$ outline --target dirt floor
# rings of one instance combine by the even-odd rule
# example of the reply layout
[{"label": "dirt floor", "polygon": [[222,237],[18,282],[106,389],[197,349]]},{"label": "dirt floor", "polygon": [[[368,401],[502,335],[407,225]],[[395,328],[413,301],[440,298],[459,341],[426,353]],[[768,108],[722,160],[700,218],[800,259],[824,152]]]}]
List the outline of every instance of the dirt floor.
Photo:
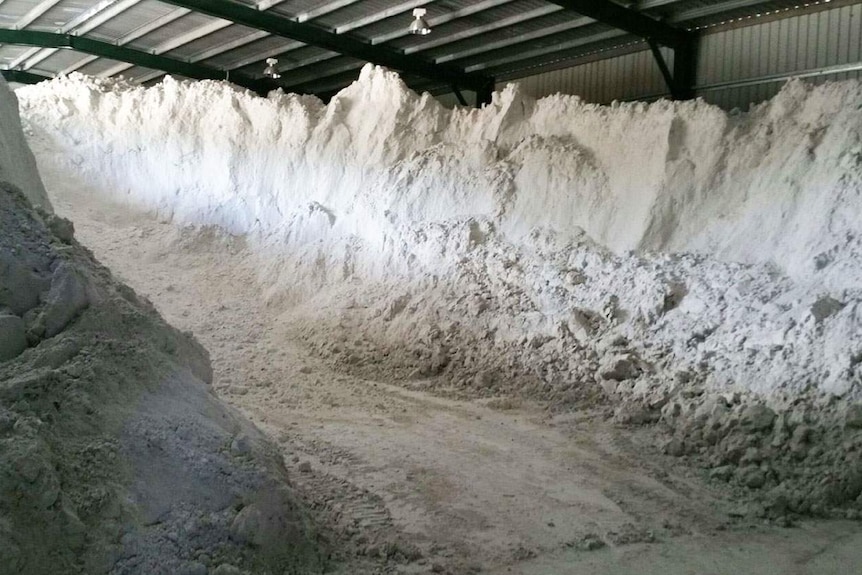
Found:
[{"label": "dirt floor", "polygon": [[504,399],[466,402],[437,398],[412,388],[359,379],[334,371],[293,337],[282,312],[264,304],[244,242],[178,230],[147,215],[95,201],[82,193],[53,197],[57,212],[74,220],[79,238],[126,283],[153,301],[171,324],[194,333],[211,352],[218,394],[246,414],[282,447],[286,466],[316,512],[335,549],[335,570],[346,573],[637,574],[848,574],[862,571],[862,522],[805,522],[789,528],[737,520],[740,505],[701,481],[697,473],[660,454],[648,429],[618,429],[593,412],[549,416],[538,407]]}]

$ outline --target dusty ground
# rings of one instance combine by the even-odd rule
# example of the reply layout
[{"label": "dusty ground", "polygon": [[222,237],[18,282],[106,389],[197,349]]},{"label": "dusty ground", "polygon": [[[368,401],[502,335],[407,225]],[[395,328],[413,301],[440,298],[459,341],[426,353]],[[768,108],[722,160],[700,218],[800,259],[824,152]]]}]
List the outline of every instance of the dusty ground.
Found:
[{"label": "dusty ground", "polygon": [[152,217],[91,200],[84,193],[53,196],[57,212],[74,220],[80,240],[129,285],[152,300],[171,324],[194,333],[212,354],[218,394],[244,412],[282,446],[286,463],[329,531],[342,572],[545,574],[590,573],[687,574],[852,573],[862,569],[862,524],[849,522],[805,523],[792,528],[746,524],[733,519],[737,506],[659,453],[647,431],[620,429],[589,413],[549,417],[534,406],[505,402],[461,402],[438,398],[407,388],[354,378],[331,370],[296,341],[278,311],[263,303],[244,242],[176,230]]}]

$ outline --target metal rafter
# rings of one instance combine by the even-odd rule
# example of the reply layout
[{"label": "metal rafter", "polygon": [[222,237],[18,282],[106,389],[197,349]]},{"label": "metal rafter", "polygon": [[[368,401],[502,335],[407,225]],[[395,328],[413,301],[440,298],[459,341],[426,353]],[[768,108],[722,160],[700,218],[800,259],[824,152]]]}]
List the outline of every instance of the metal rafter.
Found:
[{"label": "metal rafter", "polygon": [[[44,0],[35,6],[13,25],[13,29],[20,30],[25,28],[43,15],[62,0]],[[12,68],[16,68],[40,51],[37,47],[27,51],[8,64]]]},{"label": "metal rafter", "polygon": [[[142,0],[102,0],[55,31],[64,34],[68,33],[83,34],[90,31],[129,7],[140,2]],[[35,55],[24,62],[20,69],[28,70],[40,63],[58,51],[55,47],[48,49],[41,49]]]},{"label": "metal rafter", "polygon": [[34,7],[19,20],[15,25],[15,29],[23,29],[39,18],[60,2],[62,0],[44,0]]},{"label": "metal rafter", "polygon": [[52,79],[49,77],[18,70],[0,70],[0,74],[9,82],[14,82],[22,84],[35,84],[39,82]]},{"label": "metal rafter", "polygon": [[[199,54],[188,60],[192,63],[196,63],[207,59],[213,55],[227,51],[232,50],[270,35],[266,32],[259,31],[249,36],[242,37],[210,49]],[[164,73],[159,71],[155,71],[143,75],[136,78],[137,82],[144,83],[164,75]]]},{"label": "metal rafter", "polygon": [[[448,22],[513,2],[515,0],[485,0],[458,10],[429,19],[431,26],[436,27]],[[269,36],[269,32],[259,31],[229,43],[215,47],[195,55],[190,61],[196,63]],[[287,45],[254,54],[231,63],[231,68],[239,68],[259,62],[270,57],[282,57],[292,51],[307,46],[300,42],[294,42]],[[336,0],[309,11],[296,15],[296,21],[303,22],[323,16],[357,2],[359,0]],[[284,63],[278,67],[281,73],[338,57],[340,54],[328,52],[294,64]],[[372,38],[370,42],[373,45],[379,44],[408,35],[409,31],[403,26],[394,31]],[[160,75],[157,71],[138,78],[142,83],[156,78]],[[384,19],[383,13],[378,13],[371,19],[375,22]],[[262,3],[257,5],[259,10],[271,8],[271,4]],[[518,21],[524,21],[533,16],[520,15]],[[454,38],[449,41],[455,41],[462,38]],[[285,1],[280,0],[276,4]]]},{"label": "metal rafter", "polygon": [[688,46],[690,33],[685,30],[674,27],[652,18],[647,15],[632,9],[624,7],[609,0],[548,0],[553,3],[640,37],[646,39],[650,39],[658,43],[673,48]]},{"label": "metal rafter", "polygon": [[334,0],[300,14],[297,15],[295,19],[298,22],[305,22],[319,17],[356,3],[359,0]]},{"label": "metal rafter", "polygon": [[468,57],[509,47],[574,29],[586,26],[597,22],[591,18],[583,17],[570,21],[547,27],[517,36],[483,44],[477,47],[464,49],[438,56],[434,61],[441,62],[445,62],[463,59]]},{"label": "metal rafter", "polygon": [[608,30],[608,31],[592,34],[583,38],[579,38],[555,44],[551,46],[540,47],[521,51],[515,54],[505,55],[495,58],[490,59],[468,66],[468,70],[480,71],[494,67],[529,59],[536,58],[545,55],[590,45],[599,42],[624,37],[627,33],[620,30]]},{"label": "metal rafter", "polygon": [[[640,37],[646,40],[667,83],[672,95],[676,99],[687,99],[692,97],[696,63],[695,52],[697,48],[696,34],[654,19],[639,11],[624,7],[609,0],[549,0],[553,3],[587,16],[626,32]],[[659,43],[674,50],[674,69],[671,73],[659,49]]]},{"label": "metal rafter", "polygon": [[[555,6],[546,6],[537,9],[528,11],[508,18],[504,18],[483,26],[476,27],[449,35],[444,35],[437,38],[408,47],[403,51],[407,55],[460,41],[478,35],[509,26],[518,24],[562,10],[562,8]],[[326,70],[322,73],[313,71],[299,72],[285,79],[284,83],[290,85],[304,83],[316,74],[317,78],[338,75],[346,71],[358,69],[363,63],[349,62]],[[513,0],[494,0],[490,2],[483,2],[437,18],[429,19],[429,23],[433,28],[447,22],[498,6]],[[294,69],[298,70],[312,64],[334,58],[338,56],[333,54],[322,54],[310,60],[301,61],[292,65],[282,65],[279,71],[284,72]],[[410,34],[404,26],[396,33],[390,33],[387,39],[392,39]],[[436,57],[433,62],[440,64],[455,58],[444,58]],[[581,19],[577,26],[595,21],[591,19]],[[569,23],[564,23],[565,30],[573,26]],[[372,44],[380,43],[378,38],[373,38]]]},{"label": "metal rafter", "polygon": [[[252,55],[231,63],[231,68],[239,68],[262,61],[270,57],[281,57],[290,52],[307,46],[308,44],[301,42],[294,42],[283,46]],[[405,4],[401,4],[364,17],[360,20],[335,29],[336,35],[358,28],[372,24],[408,10]],[[306,22],[325,15],[355,3],[358,0],[351,0],[347,2],[340,0],[329,3],[310,11],[299,14],[295,17],[295,22]],[[341,53],[331,53],[321,57],[314,58],[314,63],[336,57]],[[279,71],[286,71],[292,67],[283,65],[279,67]],[[379,43],[372,39],[370,44],[374,45]],[[425,0],[426,5],[435,0]]]},{"label": "metal rafter", "polygon": [[[272,35],[268,32],[259,30],[248,35],[224,44],[216,46],[194,55],[188,60],[193,63],[199,62],[259,40]],[[294,18],[298,22],[304,22],[321,16],[355,3],[360,0],[334,0],[334,1],[311,10],[299,14]],[[285,2],[287,0],[265,0],[255,5],[257,11],[265,11]],[[161,73],[153,72],[140,77],[138,81],[145,82],[157,78]],[[267,54],[256,62],[274,54]],[[299,48],[305,44],[296,43]]]},{"label": "metal rafter", "polygon": [[734,0],[736,1],[725,2],[720,4],[704,6],[687,10],[671,15],[667,20],[673,23],[696,19],[732,11],[737,9],[748,8],[760,4],[764,4],[769,0]]},{"label": "metal rafter", "polygon": [[[238,69],[264,60],[271,57],[282,57],[290,52],[308,46],[302,42],[292,42],[285,45],[254,54],[233,62],[228,66],[233,69]],[[335,0],[294,16],[296,22],[307,22],[326,15],[356,3],[361,0]],[[234,41],[233,45],[217,46],[194,56],[190,61],[195,62],[202,61],[241,46],[261,39],[271,35],[267,32],[259,31]],[[365,26],[390,17],[393,10],[399,14],[405,10],[391,8],[384,11],[373,14],[364,18]],[[335,53],[327,53],[316,56],[307,63],[315,63],[337,57],[341,54]],[[257,5],[257,10],[265,10],[286,0],[263,2]],[[306,65],[305,61],[296,66],[285,64],[279,66],[279,72]],[[487,0],[479,5],[493,3],[497,5],[514,0]],[[143,81],[147,81],[157,77],[155,74],[148,74]],[[402,28],[397,36],[402,36],[409,33]],[[374,44],[381,43],[375,38],[369,43]],[[479,11],[475,7],[470,7],[472,12]],[[435,19],[435,25],[443,19]],[[336,33],[341,33],[342,29],[337,29]],[[426,4],[434,0],[427,0]]]},{"label": "metal rafter", "polygon": [[[516,0],[484,0],[446,14],[428,18],[429,25],[433,28],[440,26],[451,21],[466,17],[477,13],[486,11],[503,5],[511,3]],[[400,38],[409,35],[409,31],[404,27],[399,27],[394,31],[376,36],[370,40],[372,44],[379,44]]]},{"label": "metal rafter", "polygon": [[506,18],[501,18],[487,24],[472,27],[454,34],[432,38],[423,42],[405,48],[404,53],[409,54],[427,50],[442,46],[511,26],[552,14],[561,10],[558,6],[544,6]]},{"label": "metal rafter", "polygon": [[[504,39],[471,48],[467,48],[437,56],[433,59],[438,64],[466,58],[473,55],[484,53],[581,27],[595,23],[595,19],[583,17],[514,37]],[[418,45],[419,49],[431,48],[456,42],[473,36],[474,28],[456,34],[454,39],[447,41],[451,36],[445,36],[430,46],[425,43]],[[354,63],[347,63],[327,70],[323,72],[316,72],[317,79],[338,75],[362,65]],[[508,25],[518,24],[547,14],[543,11],[536,12],[530,11],[506,20]],[[284,83],[290,86],[308,82],[309,76],[314,76],[315,72],[311,71],[299,77],[293,76],[284,78]],[[485,33],[497,28],[490,24],[491,28],[481,27],[481,33]],[[296,68],[305,66],[312,62],[301,62]],[[557,46],[549,46],[550,51],[557,50]],[[549,7],[553,10],[561,10],[557,7]]]},{"label": "metal rafter", "polygon": [[171,4],[235,22],[249,27],[267,31],[273,34],[402,71],[428,78],[456,84],[466,88],[472,88],[484,85],[488,81],[483,75],[467,74],[455,67],[435,64],[419,58],[406,56],[396,51],[380,46],[375,46],[344,35],[339,35],[304,23],[300,23],[266,12],[262,12],[250,7],[225,0],[163,0]]},{"label": "metal rafter", "polygon": [[[130,9],[144,0],[121,0],[108,9],[84,23],[81,27],[73,31],[79,35],[84,34],[93,30]],[[62,74],[69,74],[95,60],[97,58],[89,56],[81,60],[68,67],[60,72]]]},{"label": "metal rafter", "polygon": [[651,9],[676,3],[683,1],[684,0],[641,0],[636,3],[637,8],[642,11]]},{"label": "metal rafter", "polygon": [[[216,20],[194,30],[188,32],[161,44],[150,50],[151,53],[159,55],[234,24],[232,22],[220,19]],[[154,31],[191,13],[191,10],[178,8],[139,27],[114,41],[116,45],[124,46]],[[130,64],[124,63],[115,66],[103,72],[102,76],[111,76],[122,72],[132,67]],[[69,73],[97,59],[90,57],[77,63],[70,69],[65,70],[61,73]]]},{"label": "metal rafter", "polygon": [[[214,32],[225,28],[233,24],[232,22],[220,19],[216,19],[202,26],[172,38],[148,50],[151,54],[161,55],[186,44],[190,43]],[[122,72],[132,67],[130,64],[120,64],[103,72],[103,76],[111,76]],[[128,43],[128,41],[124,41],[123,44]]]},{"label": "metal rafter", "polygon": [[[428,19],[430,26],[434,28],[451,21],[513,2],[515,0],[485,0],[452,12]],[[248,57],[234,64],[234,67],[238,68],[258,62],[268,57],[282,57],[286,54],[305,45],[297,42],[295,45],[285,46],[278,49],[274,49]],[[336,53],[324,53],[307,60],[291,63],[281,64],[278,69],[282,73],[335,58],[341,55]],[[402,26],[394,31],[371,38],[369,43],[376,45],[409,35],[407,28]],[[369,23],[373,23],[385,19],[384,13],[378,13],[370,18]],[[526,20],[533,16],[519,15],[520,21]],[[410,54],[412,50],[408,48],[402,51],[406,54]],[[358,63],[355,68],[362,67]],[[445,36],[444,41],[451,36]],[[457,38],[450,41],[454,41],[461,38]]]},{"label": "metal rafter", "polygon": [[344,25],[338,26],[334,30],[336,34],[341,34],[373,24],[377,22],[409,11],[415,8],[425,6],[434,0],[407,0],[380,11],[358,19]]},{"label": "metal rafter", "polygon": [[[43,48],[68,48],[96,56],[129,63],[134,65],[162,70],[177,75],[198,79],[207,79],[224,80],[226,75],[226,71],[189,63],[88,38],[55,33],[24,30],[0,29],[0,42],[11,44],[26,45]],[[270,82],[258,80],[234,74],[230,81],[260,93],[264,93],[278,86]]]}]

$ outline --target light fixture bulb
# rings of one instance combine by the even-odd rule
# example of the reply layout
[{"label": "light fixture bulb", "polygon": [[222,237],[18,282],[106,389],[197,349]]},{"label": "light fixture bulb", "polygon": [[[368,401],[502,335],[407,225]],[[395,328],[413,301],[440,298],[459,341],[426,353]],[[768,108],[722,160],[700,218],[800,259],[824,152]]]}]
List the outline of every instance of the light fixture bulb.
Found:
[{"label": "light fixture bulb", "polygon": [[426,8],[415,8],[413,12],[414,19],[410,25],[409,30],[410,33],[416,35],[427,35],[431,33],[431,27],[425,19],[424,17],[427,12]]},{"label": "light fixture bulb", "polygon": [[266,61],[267,65],[263,73],[264,76],[271,79],[277,79],[281,77],[281,76],[276,67],[279,61],[275,58],[268,58]]}]

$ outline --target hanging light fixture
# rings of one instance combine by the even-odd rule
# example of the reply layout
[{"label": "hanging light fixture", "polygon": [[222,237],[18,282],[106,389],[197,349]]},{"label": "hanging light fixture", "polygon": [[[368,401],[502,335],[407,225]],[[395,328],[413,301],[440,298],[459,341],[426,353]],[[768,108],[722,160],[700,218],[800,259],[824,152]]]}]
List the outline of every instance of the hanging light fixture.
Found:
[{"label": "hanging light fixture", "polygon": [[281,76],[276,67],[279,61],[275,58],[268,58],[266,61],[267,65],[263,73],[264,76],[271,79],[277,79],[281,77]]},{"label": "hanging light fixture", "polygon": [[414,19],[410,25],[409,30],[410,33],[416,35],[427,35],[431,33],[431,28],[424,17],[428,11],[424,8],[415,8],[413,12]]}]

